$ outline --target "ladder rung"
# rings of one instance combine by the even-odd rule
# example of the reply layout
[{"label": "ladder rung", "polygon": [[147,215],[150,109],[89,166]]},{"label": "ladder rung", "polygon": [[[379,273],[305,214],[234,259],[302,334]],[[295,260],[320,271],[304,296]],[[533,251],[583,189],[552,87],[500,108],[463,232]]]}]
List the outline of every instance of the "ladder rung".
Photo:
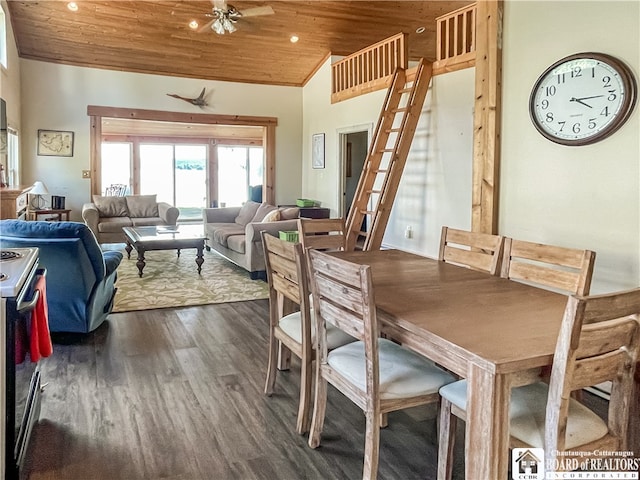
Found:
[{"label": "ladder rung", "polygon": [[394,113],[404,112],[408,111],[408,107],[401,107],[399,108],[391,109],[391,112]]},{"label": "ladder rung", "polygon": [[376,211],[374,210],[360,210],[360,213],[366,215],[372,215],[376,213]]},{"label": "ladder rung", "polygon": [[382,190],[367,190],[366,192],[370,194],[377,194],[382,193]]},{"label": "ladder rung", "polygon": [[392,148],[393,149],[383,149],[379,150],[379,153],[388,153],[393,152],[396,150]]},{"label": "ladder rung", "polygon": [[362,237],[366,237],[368,236],[368,232],[364,231],[361,231],[357,232],[358,236]]},{"label": "ladder rung", "polygon": [[403,94],[404,93],[408,93],[412,91],[412,87],[406,87],[399,90],[399,93]]},{"label": "ladder rung", "polygon": [[388,129],[384,131],[387,133],[394,133],[399,132],[402,130],[399,128],[391,128],[393,129]]},{"label": "ladder rung", "polygon": [[370,171],[373,173],[384,173],[388,172],[388,169],[374,169]]}]

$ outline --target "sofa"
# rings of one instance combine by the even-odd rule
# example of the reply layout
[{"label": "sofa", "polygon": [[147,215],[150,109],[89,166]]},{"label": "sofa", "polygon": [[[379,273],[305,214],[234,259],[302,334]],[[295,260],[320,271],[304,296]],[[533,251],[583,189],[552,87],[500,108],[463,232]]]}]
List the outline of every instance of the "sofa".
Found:
[{"label": "sofa", "polygon": [[277,207],[264,203],[248,201],[241,207],[209,208],[203,209],[203,220],[205,233],[207,237],[205,246],[208,251],[212,249],[234,263],[248,271],[252,279],[265,278],[265,264],[261,233],[265,231],[274,236],[279,236],[279,231],[286,231],[297,230],[297,220],[300,210],[296,207]]},{"label": "sofa", "polygon": [[176,225],[179,214],[179,209],[165,202],[156,202],[156,195],[132,195],[120,197],[112,196],[103,196],[93,195],[93,202],[84,204],[82,210],[82,219],[95,235],[99,243],[125,243],[121,227],[140,226],[169,225]]},{"label": "sofa", "polygon": [[59,222],[4,220],[0,222],[0,248],[39,247],[39,265],[47,269],[46,281],[49,327],[51,332],[64,332],[87,333],[98,327],[107,317],[111,311],[116,290],[114,285],[117,275],[117,269],[123,257],[122,252],[112,251],[102,252],[93,234],[85,224],[78,222]]}]

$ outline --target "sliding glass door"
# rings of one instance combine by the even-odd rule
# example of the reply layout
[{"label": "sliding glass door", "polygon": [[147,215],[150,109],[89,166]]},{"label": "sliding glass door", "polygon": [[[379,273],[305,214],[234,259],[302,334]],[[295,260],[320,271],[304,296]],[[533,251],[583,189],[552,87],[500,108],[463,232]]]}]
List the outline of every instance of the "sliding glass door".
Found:
[{"label": "sliding glass door", "polygon": [[262,202],[262,189],[264,170],[263,147],[227,146],[218,146],[218,198],[220,206],[240,206],[248,200]]},{"label": "sliding glass door", "polygon": [[172,204],[180,209],[180,220],[200,220],[202,216],[202,209],[207,205],[207,175],[206,171],[207,157],[207,145],[171,144],[148,144],[142,143],[140,147],[140,174],[139,188],[140,194],[156,194],[158,200]]}]

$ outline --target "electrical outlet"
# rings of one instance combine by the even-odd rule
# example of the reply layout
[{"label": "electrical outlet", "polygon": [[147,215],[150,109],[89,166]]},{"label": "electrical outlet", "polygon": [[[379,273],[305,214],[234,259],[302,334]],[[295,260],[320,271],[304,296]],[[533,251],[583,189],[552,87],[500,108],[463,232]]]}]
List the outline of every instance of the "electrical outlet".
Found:
[{"label": "electrical outlet", "polygon": [[406,227],[404,235],[406,239],[412,239],[413,237],[413,233],[412,228],[410,225]]},{"label": "electrical outlet", "polygon": [[83,179],[87,179],[91,178],[91,171],[89,170],[82,170],[82,177]]}]

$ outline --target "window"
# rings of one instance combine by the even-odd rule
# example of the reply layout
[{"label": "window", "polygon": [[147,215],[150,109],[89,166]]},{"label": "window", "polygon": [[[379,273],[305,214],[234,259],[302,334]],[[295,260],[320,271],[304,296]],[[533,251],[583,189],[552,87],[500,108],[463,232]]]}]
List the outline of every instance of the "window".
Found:
[{"label": "window", "polygon": [[7,160],[8,176],[7,178],[10,185],[19,185],[21,180],[20,175],[19,150],[19,139],[18,132],[10,127],[9,126],[7,133]]},{"label": "window", "polygon": [[124,193],[131,193],[131,174],[132,170],[131,157],[132,148],[131,143],[102,143],[102,149],[101,153],[103,161],[101,167],[101,194],[105,196],[107,188],[122,185],[126,186]]},{"label": "window", "polygon": [[2,67],[7,68],[7,29],[6,18],[5,13],[1,5],[0,7],[0,63]]}]

